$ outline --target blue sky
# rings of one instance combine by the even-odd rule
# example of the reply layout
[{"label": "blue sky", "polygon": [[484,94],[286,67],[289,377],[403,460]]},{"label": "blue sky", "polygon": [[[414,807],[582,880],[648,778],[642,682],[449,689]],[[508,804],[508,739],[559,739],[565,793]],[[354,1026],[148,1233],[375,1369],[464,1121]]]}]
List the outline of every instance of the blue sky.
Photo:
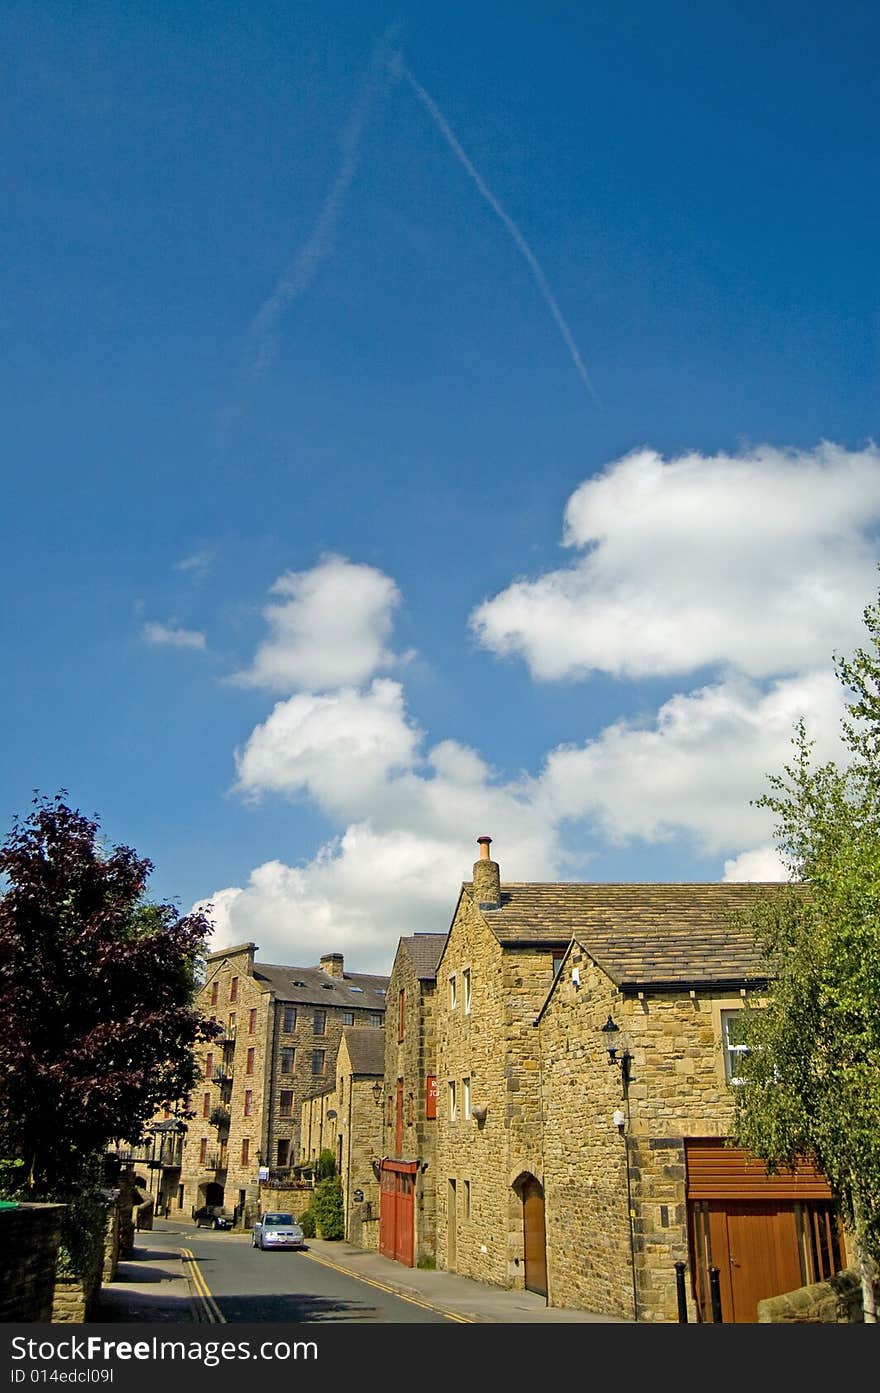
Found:
[{"label": "blue sky", "polygon": [[880,510],[877,115],[880,18],[870,3],[498,5],[51,3],[12,3],[0,15],[3,205],[0,240],[4,487],[0,814],[7,827],[39,788],[100,816],[105,835],[154,860],[153,895],[215,906],[216,945],[254,937],[266,960],[307,963],[336,948],[354,970],[389,969],[399,933],[445,929],[484,833],[507,879],[671,880],[777,876],[767,820],[749,804],[784,759],[799,714],[831,753],[840,709],[830,655],[861,640],[861,609],[876,596]]}]

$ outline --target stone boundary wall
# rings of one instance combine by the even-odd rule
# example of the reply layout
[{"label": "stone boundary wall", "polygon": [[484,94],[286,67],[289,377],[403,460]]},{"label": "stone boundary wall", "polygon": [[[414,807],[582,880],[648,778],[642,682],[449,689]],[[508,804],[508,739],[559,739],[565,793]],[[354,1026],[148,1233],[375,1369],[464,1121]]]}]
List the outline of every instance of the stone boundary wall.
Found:
[{"label": "stone boundary wall", "polygon": [[862,1323],[864,1319],[861,1283],[858,1272],[847,1270],[823,1282],[817,1283],[771,1298],[759,1301],[757,1305],[758,1323]]},{"label": "stone boundary wall", "polygon": [[22,1204],[14,1208],[0,1209],[0,1322],[50,1322],[53,1318],[53,1301],[62,1204]]}]

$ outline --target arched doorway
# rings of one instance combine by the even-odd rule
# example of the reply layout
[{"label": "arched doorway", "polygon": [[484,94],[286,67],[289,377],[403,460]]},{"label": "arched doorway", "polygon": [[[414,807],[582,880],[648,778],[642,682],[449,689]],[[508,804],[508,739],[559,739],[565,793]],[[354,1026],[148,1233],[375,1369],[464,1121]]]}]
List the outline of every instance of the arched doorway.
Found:
[{"label": "arched doorway", "polygon": [[525,1274],[524,1284],[527,1289],[546,1297],[548,1288],[547,1281],[544,1191],[541,1184],[534,1175],[524,1173],[515,1184],[522,1203],[523,1237]]}]

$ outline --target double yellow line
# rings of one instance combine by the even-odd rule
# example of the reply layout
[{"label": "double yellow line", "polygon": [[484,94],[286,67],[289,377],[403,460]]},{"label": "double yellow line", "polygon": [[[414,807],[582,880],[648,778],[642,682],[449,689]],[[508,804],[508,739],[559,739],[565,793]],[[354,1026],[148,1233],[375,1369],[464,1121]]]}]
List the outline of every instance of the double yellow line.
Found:
[{"label": "double yellow line", "polygon": [[314,1261],[394,1296],[399,1299],[424,1309],[434,1311],[450,1320],[461,1323],[477,1323],[470,1318],[435,1306],[408,1295],[393,1287],[359,1273],[354,1273],[349,1269],[338,1265],[325,1257],[319,1256],[310,1250],[304,1250],[303,1255]]},{"label": "double yellow line", "polygon": [[225,1318],[216,1303],[192,1251],[181,1247],[180,1252],[184,1265],[185,1274],[191,1290],[191,1299],[198,1323],[226,1323]]}]

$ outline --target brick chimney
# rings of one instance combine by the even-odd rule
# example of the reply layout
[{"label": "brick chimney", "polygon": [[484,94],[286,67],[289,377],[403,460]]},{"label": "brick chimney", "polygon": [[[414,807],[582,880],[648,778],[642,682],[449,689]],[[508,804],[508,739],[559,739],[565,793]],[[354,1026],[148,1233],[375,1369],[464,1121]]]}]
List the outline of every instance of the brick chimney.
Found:
[{"label": "brick chimney", "polygon": [[320,965],[322,970],[332,977],[341,978],[344,976],[344,958],[342,953],[329,953],[321,956],[320,961]]},{"label": "brick chimney", "polygon": [[480,858],[474,863],[473,871],[474,899],[481,909],[500,909],[501,901],[500,870],[498,863],[490,859],[490,847],[492,838],[488,836],[481,836],[476,839],[480,847]]}]

